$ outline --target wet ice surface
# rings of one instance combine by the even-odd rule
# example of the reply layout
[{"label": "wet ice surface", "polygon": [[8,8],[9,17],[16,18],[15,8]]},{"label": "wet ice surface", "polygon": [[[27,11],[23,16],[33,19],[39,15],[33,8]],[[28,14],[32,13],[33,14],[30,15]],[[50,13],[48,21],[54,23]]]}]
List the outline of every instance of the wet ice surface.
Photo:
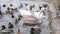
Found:
[{"label": "wet ice surface", "polygon": [[[30,34],[30,28],[34,27],[32,26],[28,27],[30,26],[25,26],[23,27],[22,23],[23,25],[23,21],[21,21],[23,20],[19,21],[18,25],[13,28],[14,32],[13,34],[16,34],[17,32],[17,30],[19,27],[22,33],[23,34]],[[41,32],[42,30],[41,34],[50,34],[50,29],[48,23],[49,25],[49,21],[46,20],[48,19],[43,19],[43,21],[41,25],[42,26],[38,28],[41,28]],[[3,15],[5,16],[1,19],[0,20],[0,27],[2,25],[6,25],[7,28],[9,22],[10,22],[14,24],[13,21],[14,23],[14,19],[13,19],[10,17],[6,15]],[[15,16],[16,18],[19,12],[17,13],[15,13]],[[37,26],[34,26],[35,29]]]},{"label": "wet ice surface", "polygon": [[[19,27],[22,33],[23,34],[30,34],[30,28],[35,27],[33,28],[37,28],[37,26],[32,26],[28,27],[30,26],[25,26],[23,27],[22,23],[23,25],[23,21],[21,21],[23,20],[19,21],[18,25],[13,28],[14,31],[15,32],[10,34],[16,34],[17,32],[17,30]],[[41,29],[42,32],[39,34],[50,34],[49,21],[46,20],[48,20],[47,17],[48,19],[47,15],[48,16],[47,14],[44,20],[43,18],[43,21],[41,25],[42,26],[38,28],[42,28]],[[2,25],[6,25],[6,29],[8,26],[9,21],[10,22],[14,24],[14,19],[13,19],[10,17],[6,15],[5,14],[1,20],[0,18],[0,29]],[[19,12],[15,12],[14,14],[17,19],[18,15],[19,14],[21,14]],[[37,1],[36,3],[38,4]],[[11,3],[6,3],[9,4]],[[23,2],[23,4],[24,4],[24,3]],[[29,2],[29,4],[30,4],[30,3]],[[2,7],[2,9],[3,9],[3,8]],[[37,8],[36,7],[36,9],[37,9]]]}]

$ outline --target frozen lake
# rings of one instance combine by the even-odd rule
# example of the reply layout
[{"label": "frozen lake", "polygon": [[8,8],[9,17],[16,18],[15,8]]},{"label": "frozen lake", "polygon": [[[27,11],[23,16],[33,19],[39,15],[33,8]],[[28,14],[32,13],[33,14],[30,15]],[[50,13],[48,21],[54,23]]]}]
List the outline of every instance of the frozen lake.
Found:
[{"label": "frozen lake", "polygon": [[[17,32],[18,27],[20,29],[22,34],[30,34],[30,28],[35,27],[33,28],[38,28],[36,27],[41,28],[41,33],[39,34],[50,34],[51,31],[50,30],[49,26],[48,15],[46,13],[45,19],[42,19],[42,22],[41,27],[37,26],[38,25],[34,26],[25,26],[23,27],[22,23],[23,25],[23,21],[21,21],[23,20],[19,21],[18,25],[13,28],[14,32],[13,34],[16,34]],[[5,25],[7,29],[8,26],[9,21],[10,22],[14,24],[15,23],[13,23],[15,18],[11,18],[11,17],[6,15],[5,13],[3,16],[2,20],[1,18],[0,21],[0,28],[1,30],[1,26],[4,25]],[[18,7],[20,2],[21,4],[22,3],[24,6],[24,3],[33,4],[31,3],[36,3],[38,5],[40,5],[45,3],[47,2],[40,2],[42,3],[38,2],[38,4],[37,2],[29,1],[25,2],[27,1],[22,2],[24,1],[21,2],[22,1],[18,2],[14,2],[11,4],[14,4],[13,8]],[[12,2],[7,3],[9,2],[4,2],[2,3],[0,3],[0,5],[3,5],[5,3],[5,4],[8,6],[4,8],[2,7],[1,9],[4,14],[5,12],[6,8],[10,6],[8,5]],[[14,12],[14,16],[17,18],[19,17],[17,16],[21,13],[19,12]],[[31,11],[35,11],[38,10],[37,6],[36,8]],[[27,8],[21,8],[25,10]],[[36,15],[35,15],[35,16],[39,17]],[[47,3],[47,4],[48,4],[49,3]],[[51,9],[51,6],[50,7]],[[19,9],[18,8],[18,10],[19,10]]]}]

